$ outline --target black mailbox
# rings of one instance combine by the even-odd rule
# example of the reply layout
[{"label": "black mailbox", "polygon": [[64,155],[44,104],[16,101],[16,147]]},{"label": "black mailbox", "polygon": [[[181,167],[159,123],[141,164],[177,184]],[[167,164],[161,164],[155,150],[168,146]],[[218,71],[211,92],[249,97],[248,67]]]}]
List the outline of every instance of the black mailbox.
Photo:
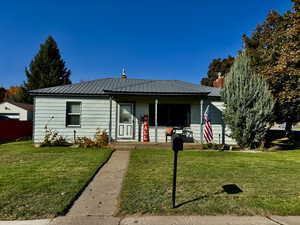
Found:
[{"label": "black mailbox", "polygon": [[183,139],[182,135],[178,134],[174,134],[172,137],[172,150],[175,151],[179,151],[183,150]]}]

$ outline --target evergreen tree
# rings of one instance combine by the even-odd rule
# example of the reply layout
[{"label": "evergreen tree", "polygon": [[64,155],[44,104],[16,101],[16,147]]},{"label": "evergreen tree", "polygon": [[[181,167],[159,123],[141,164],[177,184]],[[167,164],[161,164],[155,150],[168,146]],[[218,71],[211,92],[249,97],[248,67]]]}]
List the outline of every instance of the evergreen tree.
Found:
[{"label": "evergreen tree", "polygon": [[287,134],[291,133],[292,123],[300,121],[300,0],[293,0],[294,5],[293,10],[287,12],[281,15],[275,11],[271,11],[268,15],[265,22],[257,27],[251,36],[252,37],[243,36],[246,51],[249,56],[251,56],[253,65],[257,74],[268,82],[271,91],[276,102],[274,112],[273,120],[279,123],[286,122],[286,130]]},{"label": "evergreen tree", "polygon": [[234,63],[230,71],[225,78],[225,82],[223,90],[221,91],[221,95],[224,101],[225,106],[224,115],[224,120],[231,130],[231,135],[241,147],[254,148],[261,144],[267,131],[270,120],[273,113],[273,108],[274,104],[272,95],[265,80],[256,76],[254,71],[250,63],[250,59],[243,51],[240,56],[236,58]]},{"label": "evergreen tree", "polygon": [[28,97],[25,97],[25,101],[32,102],[32,98],[26,94],[31,90],[50,87],[62,85],[71,83],[70,78],[71,71],[65,67],[65,63],[62,59],[57,45],[54,39],[50,35],[43,45],[41,45],[38,53],[31,62],[28,69],[27,67],[25,70],[27,81],[24,85],[24,93]]},{"label": "evergreen tree", "polygon": [[213,82],[218,78],[218,73],[221,73],[222,76],[227,76],[225,75],[229,72],[230,68],[234,61],[234,57],[230,56],[226,57],[228,58],[222,59],[221,58],[213,59],[213,60],[209,65],[209,69],[207,73],[207,78],[203,78],[201,81],[201,84],[204,85],[209,86],[213,86]]}]

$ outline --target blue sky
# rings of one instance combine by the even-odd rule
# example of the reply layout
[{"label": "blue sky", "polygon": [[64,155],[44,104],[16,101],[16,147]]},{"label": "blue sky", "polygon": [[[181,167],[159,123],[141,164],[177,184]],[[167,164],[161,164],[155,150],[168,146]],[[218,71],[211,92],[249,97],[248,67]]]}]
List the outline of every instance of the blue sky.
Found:
[{"label": "blue sky", "polygon": [[76,82],[83,80],[89,80],[107,77],[116,77],[120,75],[122,67],[126,67],[128,78],[163,79],[178,79],[198,83],[202,77],[206,75],[209,62],[214,58],[236,55],[236,52],[242,48],[241,34],[250,34],[259,22],[263,21],[267,13],[273,8],[281,13],[291,8],[291,0],[260,0],[242,1],[238,0],[190,1],[166,1],[162,0],[116,1],[67,0],[63,1],[29,0],[15,1],[2,1],[0,9],[0,86],[20,85],[25,79],[24,70],[39,49],[39,45],[44,42],[48,35],[52,35],[57,41],[63,57],[72,72],[71,81]]}]

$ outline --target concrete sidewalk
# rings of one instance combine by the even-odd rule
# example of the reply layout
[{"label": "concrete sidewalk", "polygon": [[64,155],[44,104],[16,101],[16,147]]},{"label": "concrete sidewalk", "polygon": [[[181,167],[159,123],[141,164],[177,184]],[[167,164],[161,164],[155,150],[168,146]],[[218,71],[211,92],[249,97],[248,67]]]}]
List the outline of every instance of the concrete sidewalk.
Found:
[{"label": "concrete sidewalk", "polygon": [[0,221],[0,225],[49,225],[51,220],[49,219],[40,219],[36,220],[27,220],[19,221],[21,220],[9,221]]},{"label": "concrete sidewalk", "polygon": [[275,216],[269,219],[269,218],[258,216],[145,216],[141,217],[131,217],[125,218],[120,221],[119,225],[300,225],[300,217],[281,217]]},{"label": "concrete sidewalk", "polygon": [[9,221],[0,221],[0,225],[67,225],[300,225],[300,216],[289,216],[285,217],[277,216],[273,216],[269,218],[258,216],[151,216],[131,217],[121,218],[110,216],[65,216],[63,217],[59,217],[55,219],[51,222],[50,220]]}]

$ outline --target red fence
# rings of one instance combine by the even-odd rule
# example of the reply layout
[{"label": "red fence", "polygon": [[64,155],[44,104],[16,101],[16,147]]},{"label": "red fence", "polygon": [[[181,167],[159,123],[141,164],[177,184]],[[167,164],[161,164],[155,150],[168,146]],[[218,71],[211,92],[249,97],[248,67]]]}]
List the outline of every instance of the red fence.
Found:
[{"label": "red fence", "polygon": [[33,125],[32,121],[27,121],[9,120],[0,120],[0,141],[10,141],[25,137],[31,137],[32,135],[32,125]]}]

